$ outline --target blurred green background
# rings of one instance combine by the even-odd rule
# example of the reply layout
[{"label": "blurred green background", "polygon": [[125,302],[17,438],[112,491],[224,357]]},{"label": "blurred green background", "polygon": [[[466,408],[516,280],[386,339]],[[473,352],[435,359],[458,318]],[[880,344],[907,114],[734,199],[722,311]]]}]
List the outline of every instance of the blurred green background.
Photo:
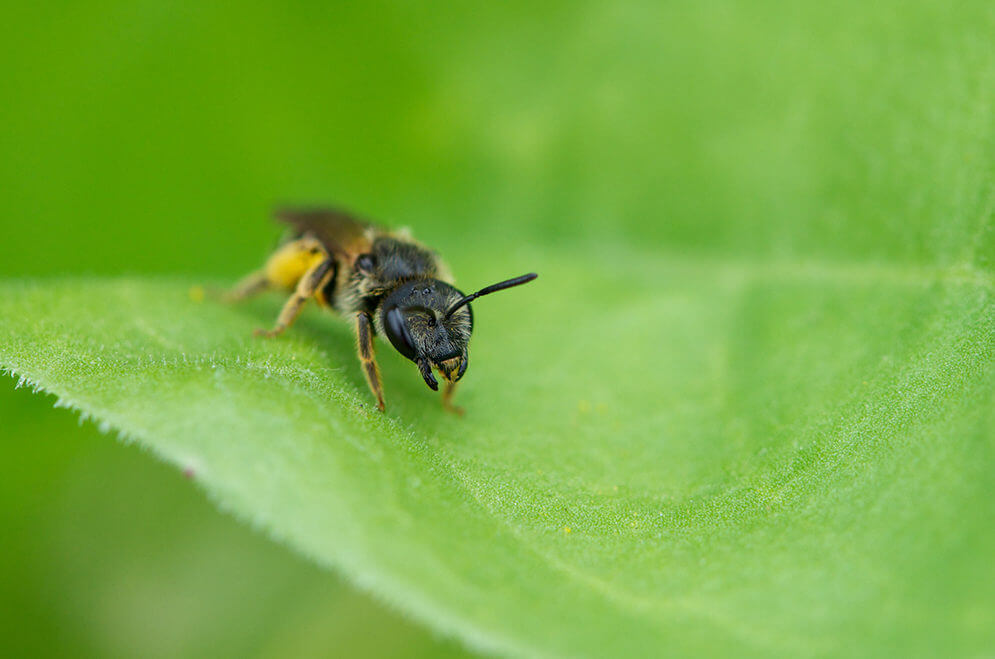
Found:
[{"label": "blurred green background", "polygon": [[[307,3],[100,2],[5,3],[0,30],[0,276],[139,273],[232,280],[257,265],[279,233],[266,217],[274,202],[337,201],[394,224],[405,224],[446,255],[455,272],[484,276],[473,259],[485,250],[556,249],[610,262],[623,249],[729,259],[908,264],[916,268],[971,262],[990,270],[995,259],[995,232],[991,231],[995,10],[989,2],[834,3],[708,2]],[[407,656],[461,653],[454,642],[441,641],[213,509],[189,482],[132,447],[124,448],[42,399],[4,385],[0,390],[0,463],[5,466],[0,511],[0,654],[185,655],[389,654]]]}]

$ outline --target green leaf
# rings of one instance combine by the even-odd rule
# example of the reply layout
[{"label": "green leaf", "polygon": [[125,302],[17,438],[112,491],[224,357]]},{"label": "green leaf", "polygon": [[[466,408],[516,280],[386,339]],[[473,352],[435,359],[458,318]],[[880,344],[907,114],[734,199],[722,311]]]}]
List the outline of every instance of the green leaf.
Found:
[{"label": "green leaf", "polygon": [[[972,654],[991,647],[995,625],[993,406],[995,400],[993,278],[986,270],[831,263],[648,258],[635,251],[543,252],[538,283],[479,304],[470,368],[458,396],[467,416],[447,416],[410,364],[380,344],[389,414],[377,414],[362,379],[348,325],[312,309],[284,338],[252,339],[251,329],[270,323],[282,301],[272,296],[237,308],[189,298],[190,282],[139,279],[9,282],[0,286],[0,366],[185,470],[217,504],[323,565],[336,569],[413,616],[480,649],[518,654],[627,655],[713,651],[729,654],[921,653]],[[511,257],[508,270],[540,261],[537,253]]]}]

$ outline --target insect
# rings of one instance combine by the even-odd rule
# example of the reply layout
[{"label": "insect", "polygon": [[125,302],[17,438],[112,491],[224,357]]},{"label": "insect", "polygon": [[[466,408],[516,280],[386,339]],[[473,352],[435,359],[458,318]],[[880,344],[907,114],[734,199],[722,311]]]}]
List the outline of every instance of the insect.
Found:
[{"label": "insect", "polygon": [[473,314],[469,303],[476,298],[532,281],[538,276],[533,273],[499,282],[467,296],[454,287],[450,271],[435,252],[414,240],[407,230],[391,231],[336,209],[287,209],[275,211],[276,218],[291,227],[289,236],[268,259],[263,268],[245,277],[226,297],[236,302],[268,289],[282,289],[291,293],[271,330],[255,330],[258,336],[275,337],[290,328],[310,298],[351,320],[356,334],[358,355],[370,389],[381,411],[385,410],[384,394],[374,351],[374,335],[385,336],[400,354],[415,363],[426,385],[436,392],[440,386],[433,373],[434,368],[446,383],[441,400],[447,410],[462,412],[451,404],[456,384],[465,374],[468,364],[468,344],[473,328]]}]

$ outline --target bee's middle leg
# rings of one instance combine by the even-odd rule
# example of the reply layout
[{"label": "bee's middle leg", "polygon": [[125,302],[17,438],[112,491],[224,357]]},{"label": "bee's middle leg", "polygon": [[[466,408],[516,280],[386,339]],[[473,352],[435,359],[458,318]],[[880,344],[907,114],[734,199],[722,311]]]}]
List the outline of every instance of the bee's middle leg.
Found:
[{"label": "bee's middle leg", "polygon": [[320,262],[307,271],[299,280],[294,292],[284,305],[273,328],[269,330],[257,329],[255,335],[270,338],[280,335],[293,324],[303,309],[305,302],[315,294],[333,265],[333,259],[327,259]]},{"label": "bee's middle leg", "polygon": [[381,412],[385,412],[385,404],[379,370],[375,357],[373,339],[372,320],[368,314],[360,312],[356,314],[356,328],[358,355],[364,369],[364,374],[371,391],[377,399],[378,407]]}]

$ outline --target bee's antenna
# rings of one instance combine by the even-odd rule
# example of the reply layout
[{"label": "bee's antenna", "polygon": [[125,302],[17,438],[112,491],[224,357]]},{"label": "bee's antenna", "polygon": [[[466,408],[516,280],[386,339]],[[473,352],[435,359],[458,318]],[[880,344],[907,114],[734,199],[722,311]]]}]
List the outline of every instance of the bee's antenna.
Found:
[{"label": "bee's antenna", "polygon": [[444,318],[448,318],[457,310],[461,307],[467,304],[476,298],[516,286],[527,283],[537,278],[537,273],[530,273],[518,277],[500,282],[486,287],[470,295],[464,297],[453,304],[446,312]]}]

